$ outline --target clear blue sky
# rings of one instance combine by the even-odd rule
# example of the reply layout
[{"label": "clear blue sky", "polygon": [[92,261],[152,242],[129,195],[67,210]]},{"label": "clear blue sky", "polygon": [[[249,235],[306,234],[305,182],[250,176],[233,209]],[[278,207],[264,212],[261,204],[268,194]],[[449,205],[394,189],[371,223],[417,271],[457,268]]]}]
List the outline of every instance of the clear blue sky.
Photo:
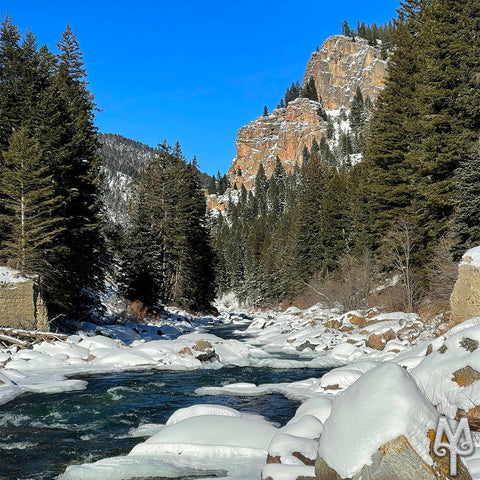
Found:
[{"label": "clear blue sky", "polygon": [[341,23],[346,18],[353,28],[357,21],[382,23],[393,18],[399,0],[332,1],[306,0],[222,0],[153,1],[97,0],[69,1],[0,0],[0,13],[2,17],[8,12],[24,34],[29,27],[36,34],[39,45],[46,44],[54,51],[67,22],[76,34],[84,57],[91,89],[101,110],[95,118],[99,131],[119,134],[154,146],[166,139],[172,145],[178,139],[188,160],[196,153],[202,170],[210,173],[226,171],[235,153],[236,130],[261,114],[265,104],[270,111],[275,107],[292,81],[301,80],[311,52],[329,36],[341,32]]}]

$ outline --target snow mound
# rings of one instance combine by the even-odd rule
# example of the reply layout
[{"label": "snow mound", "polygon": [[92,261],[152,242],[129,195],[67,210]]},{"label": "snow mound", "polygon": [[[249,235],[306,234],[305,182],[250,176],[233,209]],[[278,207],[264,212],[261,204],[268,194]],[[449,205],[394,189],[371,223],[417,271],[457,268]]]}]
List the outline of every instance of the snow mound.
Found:
[{"label": "snow mound", "polygon": [[468,250],[463,256],[461,260],[460,265],[470,265],[476,268],[480,268],[480,246],[478,246]]},{"label": "snow mound", "polygon": [[436,428],[438,417],[436,410],[419,389],[413,377],[403,368],[393,363],[386,363],[367,372],[333,401],[331,414],[325,423],[319,446],[319,455],[343,478],[350,478],[361,470],[363,466],[372,464],[371,456],[384,444],[404,434],[411,446],[428,465],[433,465],[429,452],[430,442],[427,436],[428,430]]},{"label": "snow mound", "polygon": [[268,445],[277,431],[277,429],[265,423],[247,419],[222,415],[203,415],[188,418],[180,422],[167,426],[145,442],[134,447],[128,456],[158,456],[175,454],[180,455],[186,454],[198,457],[266,457]]}]

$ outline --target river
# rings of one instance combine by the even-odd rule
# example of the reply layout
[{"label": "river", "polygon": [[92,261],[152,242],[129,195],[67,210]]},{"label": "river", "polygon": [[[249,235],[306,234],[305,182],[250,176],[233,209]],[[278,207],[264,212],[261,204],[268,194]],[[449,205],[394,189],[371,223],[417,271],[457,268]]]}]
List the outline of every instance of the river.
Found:
[{"label": "river", "polygon": [[[194,393],[199,386],[217,386],[238,382],[249,382],[257,384],[287,382],[322,376],[328,370],[314,369],[291,369],[285,370],[249,367],[227,367],[217,370],[173,371],[146,370],[85,377],[89,384],[86,390],[56,394],[32,394],[24,395],[0,407],[0,479],[16,480],[20,479],[51,480],[61,473],[71,464],[90,462],[107,457],[127,454],[133,447],[145,439],[132,436],[129,432],[140,425],[147,423],[165,423],[171,414],[178,409],[200,403],[213,403],[225,405],[244,412],[261,414],[271,421],[283,425],[293,416],[299,404],[279,394],[240,397],[236,396],[199,396]],[[222,336],[230,336],[228,329],[224,329]],[[220,330],[210,332],[220,334]]]}]

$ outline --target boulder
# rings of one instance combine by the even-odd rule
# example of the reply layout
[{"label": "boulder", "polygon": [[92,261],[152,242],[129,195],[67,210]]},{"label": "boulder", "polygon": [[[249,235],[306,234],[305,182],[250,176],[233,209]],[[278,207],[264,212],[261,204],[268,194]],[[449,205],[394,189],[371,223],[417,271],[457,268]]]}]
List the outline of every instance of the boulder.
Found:
[{"label": "boulder", "polygon": [[393,330],[388,330],[387,332],[380,334],[376,334],[372,333],[366,341],[366,346],[376,350],[383,350],[388,341],[397,338]]},{"label": "boulder", "polygon": [[452,381],[456,382],[460,387],[466,387],[472,384],[478,380],[480,380],[480,373],[469,366],[467,366],[454,372],[453,375]]},{"label": "boulder", "polygon": [[214,349],[211,343],[205,340],[197,340],[193,346],[194,354],[195,358],[201,361],[201,362],[205,362],[209,361],[214,358],[216,354]]},{"label": "boulder", "polygon": [[24,277],[18,272],[7,267],[0,267],[0,326],[29,330],[49,330],[48,315],[46,307],[40,294],[34,278],[28,278]]},{"label": "boulder", "polygon": [[[449,472],[450,468],[449,455],[440,458],[431,453],[433,465],[429,465],[417,454],[408,441],[405,436],[401,435],[395,439],[386,443],[371,456],[372,463],[363,467],[361,471],[354,475],[350,480],[446,480],[451,478],[457,480],[472,480],[467,469],[461,461],[457,461],[457,473],[456,477],[450,477]],[[336,471],[329,467],[322,458],[318,458],[315,466],[316,480],[343,480]],[[431,431],[429,437],[435,438],[435,432]]]},{"label": "boulder", "polygon": [[347,317],[351,324],[354,325],[355,325],[360,328],[364,328],[367,324],[367,322],[364,317],[355,315],[356,314],[347,314]]},{"label": "boulder", "polygon": [[480,316],[480,247],[476,247],[467,251],[464,255],[459,265],[458,276],[451,298],[451,324],[455,325],[465,320],[473,317]]},{"label": "boulder", "polygon": [[330,328],[339,329],[341,328],[343,324],[342,320],[337,319],[333,319],[331,320],[327,320],[329,321],[325,322],[325,327]]}]

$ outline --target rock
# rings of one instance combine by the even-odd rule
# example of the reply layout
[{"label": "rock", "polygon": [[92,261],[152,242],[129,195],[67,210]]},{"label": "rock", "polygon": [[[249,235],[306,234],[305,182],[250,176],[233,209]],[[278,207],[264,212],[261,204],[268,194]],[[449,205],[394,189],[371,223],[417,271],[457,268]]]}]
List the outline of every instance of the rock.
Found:
[{"label": "rock", "polygon": [[431,354],[433,350],[433,347],[431,343],[427,346],[426,354],[425,355],[427,356]]},{"label": "rock", "polygon": [[334,319],[328,321],[323,325],[328,328],[340,329],[341,328],[343,324],[342,320]]},{"label": "rock", "polygon": [[[432,466],[428,465],[416,452],[411,446],[405,436],[401,435],[395,439],[386,443],[376,452],[372,456],[372,463],[363,467],[361,471],[354,475],[350,480],[446,480],[452,478],[456,480],[471,480],[471,476],[461,460],[457,462],[457,473],[456,477],[450,477],[449,472],[450,464],[448,455],[441,458],[434,455],[431,450],[431,455],[434,462]],[[319,457],[315,466],[316,480],[341,480],[340,476]],[[436,432],[432,431],[429,435],[433,434],[433,440]]]},{"label": "rock", "polygon": [[310,466],[315,466],[316,460],[313,460],[308,458],[301,453],[299,452],[294,452],[293,451],[292,456],[297,458],[304,464]]},{"label": "rock", "polygon": [[355,94],[357,86],[361,89],[364,99],[368,96],[374,101],[383,88],[386,75],[387,62],[383,60],[379,49],[369,45],[366,40],[358,38],[354,41],[348,37],[337,35],[326,39],[319,51],[313,52],[306,68],[303,81],[305,84],[312,76],[317,90],[323,101],[324,107],[330,109],[349,108],[352,99]]},{"label": "rock", "polygon": [[349,321],[352,325],[355,325],[360,328],[364,328],[367,324],[367,323],[364,317],[359,316],[352,314],[348,314],[347,317]]},{"label": "rock", "polygon": [[460,345],[466,350],[471,353],[478,349],[479,343],[478,341],[470,338],[464,338],[460,341]]},{"label": "rock", "polygon": [[193,347],[194,352],[192,352],[196,358],[202,362],[206,362],[216,357],[215,351],[211,343],[205,340],[198,340]]},{"label": "rock", "polygon": [[480,406],[475,406],[467,412],[461,409],[457,409],[457,414],[456,412],[455,420],[459,422],[462,417],[467,417],[470,430],[480,432]]},{"label": "rock", "polygon": [[314,139],[319,142],[321,138],[326,136],[326,123],[319,114],[322,110],[322,104],[305,98],[298,98],[288,104],[286,108],[275,109],[271,114],[257,118],[238,130],[236,144],[236,156],[233,160],[227,174],[231,184],[236,184],[238,188],[243,184],[248,190],[253,187],[254,179],[260,165],[263,164],[267,178],[273,173],[277,155],[287,173],[292,173],[296,162],[300,166],[303,160],[303,147],[310,148]]},{"label": "rock", "polygon": [[281,462],[280,457],[279,455],[273,456],[269,454],[267,456],[266,463],[269,464],[280,464]]},{"label": "rock", "polygon": [[336,471],[329,467],[324,460],[320,457],[318,457],[315,466],[315,478],[319,480],[343,480]]},{"label": "rock", "polygon": [[468,386],[472,384],[476,381],[480,380],[480,373],[469,366],[467,366],[454,372],[453,375],[452,381],[456,382],[459,386],[464,387]]},{"label": "rock", "polygon": [[0,326],[29,330],[40,330],[49,331],[48,314],[46,308],[36,286],[34,279],[23,277],[16,271],[7,267],[0,267]]},{"label": "rock", "polygon": [[467,251],[464,255],[459,265],[458,276],[450,301],[451,305],[451,326],[460,323],[465,320],[473,317],[480,316],[480,266],[478,262],[478,255],[480,255],[480,246]]},{"label": "rock", "polygon": [[297,352],[298,351],[302,351],[306,349],[310,349],[310,350],[314,351],[317,345],[312,343],[308,340],[307,339],[304,343],[299,346],[296,347]]},{"label": "rock", "polygon": [[397,337],[393,331],[393,330],[389,330],[382,334],[371,334],[366,341],[366,346],[378,350],[383,350],[387,342]]},{"label": "rock", "polygon": [[353,330],[353,327],[347,325],[343,325],[340,329],[341,332],[348,332]]},{"label": "rock", "polygon": [[447,351],[448,347],[445,345],[443,345],[439,348],[438,352],[441,354],[443,354]]},{"label": "rock", "polygon": [[185,347],[185,348],[178,352],[179,354],[184,355],[193,355],[193,354],[190,348],[189,347]]}]

